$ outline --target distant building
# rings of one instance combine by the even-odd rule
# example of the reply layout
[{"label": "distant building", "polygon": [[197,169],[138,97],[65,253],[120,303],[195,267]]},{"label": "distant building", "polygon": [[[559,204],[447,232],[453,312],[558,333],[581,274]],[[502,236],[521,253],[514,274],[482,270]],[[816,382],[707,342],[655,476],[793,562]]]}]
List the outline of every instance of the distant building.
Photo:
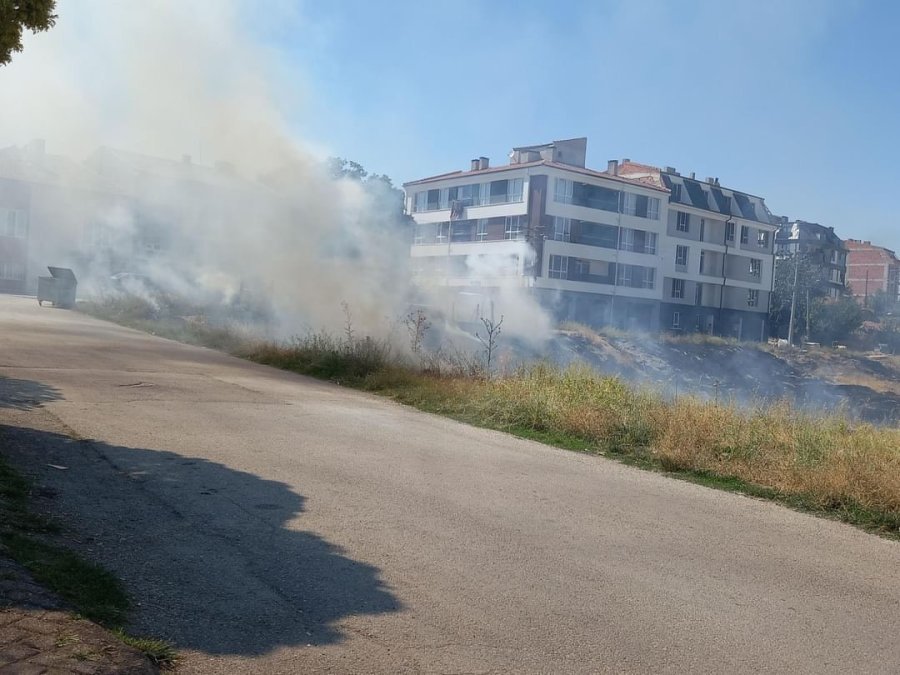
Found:
[{"label": "distant building", "polygon": [[870,306],[870,299],[879,291],[883,291],[892,303],[900,301],[900,261],[892,250],[875,245],[868,241],[849,239],[844,243],[848,251],[847,264],[847,284],[853,296],[866,306]]},{"label": "distant building", "polygon": [[776,258],[783,259],[798,255],[803,256],[808,263],[822,270],[823,277],[827,280],[829,297],[838,298],[846,292],[847,250],[842,239],[836,235],[833,228],[800,220],[790,222],[784,217],[776,234]]},{"label": "distant building", "polygon": [[[35,140],[21,147],[13,146],[0,149],[0,292],[25,293],[35,290],[38,275],[47,275],[46,264],[68,266],[69,260],[45,255],[49,249],[71,248],[79,235],[67,226],[72,219],[78,218],[96,194],[87,190],[83,167],[78,163],[63,156],[46,153],[44,140]],[[72,199],[76,193],[85,196]]]},{"label": "distant building", "polygon": [[674,171],[625,161],[609,161],[606,172],[585,168],[586,137],[512,149],[509,165],[491,167],[486,157],[473,159],[470,168],[405,183],[407,209],[417,224],[411,249],[412,268],[422,282],[445,290],[449,306],[471,309],[472,297],[483,308],[500,288],[517,287],[526,289],[559,319],[648,330],[700,331],[757,340],[763,339],[773,275],[775,226],[762,198],[720,186],[717,180],[697,181]]},{"label": "distant building", "polygon": [[0,148],[0,292],[31,293],[36,289],[37,277],[47,273],[46,265],[72,267],[80,278],[85,273],[142,272],[177,242],[183,252],[200,248],[195,240],[196,223],[236,213],[242,204],[251,202],[250,188],[235,176],[232,166],[219,162],[214,168],[194,163],[187,155],[179,162],[101,146],[82,162],[46,152],[44,141],[36,140],[25,145]]}]

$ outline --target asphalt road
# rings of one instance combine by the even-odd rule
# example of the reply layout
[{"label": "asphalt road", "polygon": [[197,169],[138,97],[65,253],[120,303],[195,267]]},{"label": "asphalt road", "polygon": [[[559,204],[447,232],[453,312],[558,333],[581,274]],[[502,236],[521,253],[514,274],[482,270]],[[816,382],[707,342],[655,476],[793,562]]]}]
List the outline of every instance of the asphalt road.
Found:
[{"label": "asphalt road", "polygon": [[71,542],[119,574],[135,600],[134,631],[164,636],[179,644],[183,673],[431,672],[729,672],[900,673],[900,544],[756,500],[713,490],[423,414],[374,397],[146,335],[24,299],[0,295],[0,436],[14,463],[38,475],[45,505],[73,526]]}]

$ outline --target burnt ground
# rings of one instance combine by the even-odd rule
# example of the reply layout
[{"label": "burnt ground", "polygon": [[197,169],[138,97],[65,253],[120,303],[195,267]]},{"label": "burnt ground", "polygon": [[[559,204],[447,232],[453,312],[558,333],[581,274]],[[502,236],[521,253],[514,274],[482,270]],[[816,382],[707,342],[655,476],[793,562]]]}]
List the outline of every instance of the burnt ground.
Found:
[{"label": "burnt ground", "polygon": [[551,359],[563,363],[583,362],[602,372],[620,376],[639,385],[650,387],[669,397],[686,394],[753,405],[783,400],[807,412],[840,411],[853,418],[877,424],[897,425],[900,421],[900,358],[821,349],[799,350],[774,349],[763,345],[744,345],[728,343],[657,340],[638,336],[614,337],[562,331],[550,345]]}]

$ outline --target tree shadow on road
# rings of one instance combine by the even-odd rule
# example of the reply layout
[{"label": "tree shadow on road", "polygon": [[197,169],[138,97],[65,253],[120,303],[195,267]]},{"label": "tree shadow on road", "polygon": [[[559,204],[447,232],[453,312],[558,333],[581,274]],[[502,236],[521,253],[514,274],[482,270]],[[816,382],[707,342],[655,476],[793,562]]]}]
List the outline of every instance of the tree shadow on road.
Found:
[{"label": "tree shadow on road", "polygon": [[352,558],[319,535],[301,529],[305,499],[285,484],[205,460],[163,451],[116,446],[35,429],[0,425],[5,453],[14,465],[28,470],[48,497],[38,506],[56,516],[68,530],[67,543],[88,558],[106,567],[122,579],[132,598],[132,631],[166,638],[181,647],[218,655],[259,655],[282,646],[334,644],[344,639],[341,621],[357,615],[376,615],[398,611],[402,606],[379,577],[378,568]]},{"label": "tree shadow on road", "polygon": [[33,408],[40,407],[46,403],[62,399],[62,394],[55,388],[36,381],[19,379],[0,376],[0,408],[6,408],[20,410],[29,410]]}]

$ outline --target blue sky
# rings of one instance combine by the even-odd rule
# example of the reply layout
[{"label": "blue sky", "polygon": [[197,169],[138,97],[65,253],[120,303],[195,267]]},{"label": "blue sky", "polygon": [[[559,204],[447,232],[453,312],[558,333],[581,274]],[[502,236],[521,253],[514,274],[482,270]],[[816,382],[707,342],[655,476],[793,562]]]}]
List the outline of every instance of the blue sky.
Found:
[{"label": "blue sky", "polygon": [[589,166],[604,167],[607,159],[624,157],[718,177],[724,185],[764,196],[773,212],[834,226],[842,237],[867,238],[900,251],[900,224],[896,202],[900,179],[900,38],[900,3],[883,0],[754,0],[530,2],[464,0],[419,2],[337,0],[299,5],[288,22],[255,25],[256,37],[278,53],[292,72],[292,107],[284,111],[298,135],[400,182],[466,166],[469,158],[483,154],[500,164],[512,146],[587,135]]}]

